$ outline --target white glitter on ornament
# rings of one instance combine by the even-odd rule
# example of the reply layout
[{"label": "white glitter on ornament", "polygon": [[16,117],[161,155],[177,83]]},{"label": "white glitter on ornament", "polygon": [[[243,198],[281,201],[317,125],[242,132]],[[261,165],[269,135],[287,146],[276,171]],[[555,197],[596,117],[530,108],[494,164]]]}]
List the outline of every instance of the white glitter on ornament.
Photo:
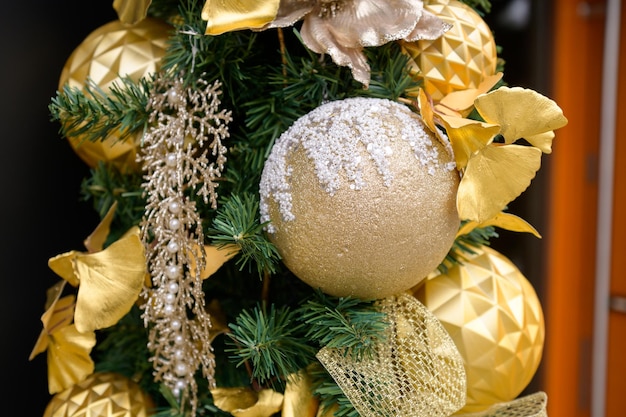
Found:
[{"label": "white glitter on ornament", "polygon": [[[420,117],[403,104],[386,99],[368,98],[351,98],[325,103],[299,119],[277,139],[265,164],[260,185],[260,210],[262,222],[270,222],[268,198],[273,198],[284,221],[294,220],[289,180],[292,174],[288,156],[301,146],[314,166],[319,183],[327,193],[333,196],[340,186],[342,177],[346,179],[350,189],[358,190],[367,185],[363,177],[363,160],[361,156],[363,148],[380,175],[383,185],[390,186],[393,180],[389,159],[393,152],[390,143],[397,140],[407,141],[414,153],[417,163],[423,165],[432,176],[437,169],[452,171],[456,167],[448,161],[440,162],[438,152]],[[267,232],[274,233],[274,227],[268,223]]]}]

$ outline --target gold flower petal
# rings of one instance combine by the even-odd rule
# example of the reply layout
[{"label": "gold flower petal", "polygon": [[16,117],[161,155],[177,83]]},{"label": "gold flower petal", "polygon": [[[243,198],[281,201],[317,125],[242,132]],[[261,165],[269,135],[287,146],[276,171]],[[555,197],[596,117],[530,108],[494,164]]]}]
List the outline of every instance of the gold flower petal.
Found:
[{"label": "gold flower petal", "polygon": [[350,68],[354,79],[362,84],[366,89],[369,85],[370,77],[370,67],[363,52],[361,46],[354,47],[341,45],[333,34],[328,29],[328,25],[325,18],[324,20],[311,14],[305,19],[301,29],[301,34],[303,42],[309,49],[318,54],[328,54],[336,65],[341,66],[346,66]]},{"label": "gold flower petal", "polygon": [[230,413],[236,417],[268,417],[276,413],[281,410],[283,402],[283,395],[270,389],[265,389],[257,392],[245,387],[236,387],[232,388],[216,388],[211,391],[215,405],[222,410]]},{"label": "gold flower petal", "polygon": [[532,145],[540,149],[544,153],[549,155],[552,151],[552,144],[555,134],[552,130],[547,132],[535,135],[527,136],[524,138]]},{"label": "gold flower petal", "polygon": [[423,120],[427,127],[434,133],[438,130],[437,129],[434,121],[434,117],[435,113],[430,100],[425,91],[420,88],[418,94],[417,98],[419,110]]},{"label": "gold flower petal", "polygon": [[152,0],[113,0],[113,7],[117,13],[120,21],[126,24],[135,24],[146,18],[148,9]]},{"label": "gold flower petal", "polygon": [[481,223],[490,219],[503,210],[505,206],[526,190],[540,167],[542,154],[540,150],[531,146],[509,145],[489,146],[484,148],[470,159],[460,183],[457,194],[457,209],[462,220],[471,220]]},{"label": "gold flower petal", "polygon": [[565,126],[568,122],[559,106],[552,100],[532,90],[519,87],[501,87],[496,90],[477,97],[474,104],[476,109],[486,122],[500,125],[502,129],[501,133],[505,139],[506,143],[512,143],[518,139],[536,135],[554,130]]},{"label": "gold flower petal", "polygon": [[43,328],[29,357],[30,360],[47,349],[49,344],[49,335],[50,335],[71,324],[73,318],[75,302],[75,296],[70,295],[60,299],[58,298],[52,303],[41,317]]},{"label": "gold flower petal", "polygon": [[436,106],[437,111],[444,114],[460,117],[465,117],[470,113],[473,108],[475,99],[480,95],[486,93],[501,80],[504,73],[500,72],[490,76],[486,76],[477,87],[478,88],[453,91],[442,98]]},{"label": "gold flower petal", "polygon": [[312,377],[306,372],[302,371],[288,377],[284,395],[284,399],[281,413],[282,417],[316,417],[319,407],[319,401],[312,393]]},{"label": "gold flower petal", "polygon": [[[428,11],[423,9],[420,17],[411,33],[403,38],[406,41],[412,42],[422,40],[434,40],[442,36],[446,32],[452,28],[452,25],[442,20]],[[414,2],[418,4],[422,2]]]},{"label": "gold flower petal", "polygon": [[474,120],[440,115],[440,119],[444,125],[445,129],[454,152],[457,169],[461,170],[466,167],[471,156],[491,143],[493,139],[500,131],[500,127]]},{"label": "gold flower petal", "polygon": [[513,214],[504,212],[501,212],[492,218],[484,222],[480,223],[473,221],[468,221],[461,227],[457,233],[457,237],[470,233],[474,228],[482,228],[490,226],[494,226],[511,231],[518,232],[525,232],[530,233],[539,238],[541,238],[541,236],[535,228],[523,219]]},{"label": "gold flower petal", "polygon": [[265,26],[269,23],[276,17],[280,1],[278,0],[266,0],[262,1],[256,0],[206,0],[201,13],[202,19],[207,22],[205,34],[210,35],[218,35],[226,32],[245,29],[259,29]]},{"label": "gold flower petal", "polygon": [[[226,245],[222,247],[211,245],[204,245],[205,265],[200,274],[200,279],[205,279],[212,275],[225,263],[237,254],[240,250],[237,245],[231,244],[233,245]],[[199,252],[199,248],[197,245],[194,249],[194,253],[189,255],[189,268],[192,272],[196,267],[196,261],[201,255]]]},{"label": "gold flower petal", "polygon": [[78,331],[85,332],[108,327],[115,324],[124,315],[128,312],[137,299],[144,282],[146,270],[144,248],[139,236],[139,231],[136,226],[132,231],[110,245],[103,251],[93,254],[85,254],[77,255],[75,261],[77,275],[80,281],[77,298],[75,321]]},{"label": "gold flower petal", "polygon": [[110,231],[110,227],[113,220],[118,203],[115,200],[103,218],[90,235],[83,242],[88,252],[92,253],[97,252],[102,250]]},{"label": "gold flower petal", "polygon": [[78,287],[79,283],[79,280],[75,273],[73,261],[81,252],[73,250],[53,257],[48,260],[48,267],[52,270],[58,275],[65,280],[74,287]]},{"label": "gold flower petal", "polygon": [[47,351],[48,373],[48,385],[49,393],[52,394],[59,392],[81,381],[94,371],[94,363],[90,356],[91,349],[95,346],[96,340],[95,333],[91,332],[83,333],[79,332],[73,324],[60,330],[50,337],[50,346]]}]

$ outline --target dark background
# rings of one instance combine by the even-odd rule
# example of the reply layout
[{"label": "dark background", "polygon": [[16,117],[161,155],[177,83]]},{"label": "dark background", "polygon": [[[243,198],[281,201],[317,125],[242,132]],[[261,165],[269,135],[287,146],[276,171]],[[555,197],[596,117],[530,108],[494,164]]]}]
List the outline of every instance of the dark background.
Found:
[{"label": "dark background", "polygon": [[[0,95],[0,124],[3,146],[0,150],[1,218],[3,222],[2,271],[1,317],[7,329],[2,335],[3,374],[7,377],[2,415],[41,416],[48,401],[46,355],[42,353],[30,362],[28,358],[41,329],[40,315],[44,312],[45,290],[59,278],[47,267],[47,259],[69,250],[83,250],[82,241],[96,227],[97,219],[90,205],[80,200],[80,183],[88,173],[88,169],[58,134],[58,125],[49,120],[48,105],[55,94],[62,67],[73,50],[92,30],[116,17],[110,0],[35,0],[5,2],[1,13],[0,30]],[[549,1],[529,0],[492,0],[493,12],[485,18],[495,32],[496,42],[503,47],[501,55],[507,62],[504,79],[512,85],[527,87],[549,95],[549,32]],[[533,237],[503,233],[493,246],[511,258],[535,286],[541,299],[542,289],[542,242]],[[545,180],[549,166],[544,166],[530,189],[511,206],[511,212],[522,216],[541,231],[545,229],[541,216],[545,202]],[[539,383],[540,374],[529,388],[534,390]]]}]

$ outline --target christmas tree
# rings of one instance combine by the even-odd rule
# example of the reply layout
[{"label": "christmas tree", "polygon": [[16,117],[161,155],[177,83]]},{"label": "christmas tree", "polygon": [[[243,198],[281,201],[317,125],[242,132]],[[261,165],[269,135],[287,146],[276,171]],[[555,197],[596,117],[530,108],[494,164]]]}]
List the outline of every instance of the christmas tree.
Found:
[{"label": "christmas tree", "polygon": [[50,400],[44,417],[89,415],[162,416],[356,416],[545,415],[546,393],[519,397],[540,364],[544,336],[542,309],[531,285],[510,260],[488,246],[499,229],[541,236],[536,229],[506,207],[529,187],[558,130],[568,122],[555,102],[533,90],[507,85],[493,35],[481,16],[490,11],[489,1],[231,1],[161,0],[150,1],[114,0],[118,19],[95,29],[68,58],[49,110],[62,135],[91,170],[81,185],[81,195],[102,219],[80,248],[73,248],[47,261],[59,280],[48,289],[42,332],[30,356],[47,353]]}]

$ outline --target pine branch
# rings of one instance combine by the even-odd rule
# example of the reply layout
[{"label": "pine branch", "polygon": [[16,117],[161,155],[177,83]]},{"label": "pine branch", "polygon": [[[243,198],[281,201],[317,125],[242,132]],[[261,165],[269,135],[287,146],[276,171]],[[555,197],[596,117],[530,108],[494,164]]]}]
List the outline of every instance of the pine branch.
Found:
[{"label": "pine branch", "polygon": [[151,87],[151,80],[143,79],[136,83],[128,77],[122,77],[119,82],[114,82],[107,93],[92,80],[88,79],[84,87],[84,91],[66,84],[60,92],[52,100],[49,106],[52,121],[61,122],[60,134],[66,137],[81,137],[81,140],[96,141],[105,139],[114,134],[120,142],[136,132],[143,130],[148,118],[147,105],[149,91]]},{"label": "pine branch", "polygon": [[498,234],[494,226],[488,226],[483,228],[476,228],[466,234],[457,237],[454,242],[448,253],[442,262],[437,268],[440,273],[445,274],[452,267],[456,265],[463,264],[467,258],[467,255],[472,255],[478,253],[474,250],[481,246],[488,246],[491,238],[497,238]]},{"label": "pine branch", "polygon": [[231,195],[229,200],[222,204],[213,221],[212,226],[207,231],[212,243],[221,247],[232,244],[238,246],[240,250],[236,263],[242,271],[246,264],[250,272],[254,263],[260,278],[265,272],[274,273],[280,260],[280,256],[274,245],[266,239],[263,230],[264,225],[259,222],[258,200],[250,193],[245,193],[241,195]]},{"label": "pine branch", "polygon": [[358,361],[365,357],[371,357],[376,346],[380,343],[384,343],[386,336],[385,330],[387,329],[386,315],[378,310],[374,304],[374,300],[364,300],[348,297],[331,297],[317,290],[316,299],[307,301],[298,311],[298,316],[301,321],[309,326],[305,337],[315,342],[321,347],[340,348],[346,348],[348,354]]},{"label": "pine branch", "polygon": [[91,170],[91,176],[83,179],[81,186],[81,198],[85,201],[92,201],[93,207],[101,219],[102,219],[116,200],[118,204],[115,216],[111,226],[111,230],[107,239],[107,244],[116,240],[131,227],[138,224],[144,213],[145,201],[141,187],[142,179],[140,173],[122,173],[113,166],[101,162]]},{"label": "pine branch", "polygon": [[312,380],[312,394],[319,398],[321,410],[331,410],[336,407],[332,415],[334,417],[359,417],[360,415],[342,390],[319,362],[314,365],[307,368]]},{"label": "pine branch", "polygon": [[287,376],[305,367],[314,360],[315,349],[306,343],[307,338],[303,338],[303,325],[297,324],[295,313],[286,306],[276,307],[272,304],[269,313],[264,305],[255,307],[252,312],[245,310],[238,316],[235,323],[228,324],[231,331],[228,335],[231,339],[230,347],[225,351],[234,354],[230,357],[240,366],[248,363],[250,367],[252,383],[257,383],[261,385],[284,388]]}]

